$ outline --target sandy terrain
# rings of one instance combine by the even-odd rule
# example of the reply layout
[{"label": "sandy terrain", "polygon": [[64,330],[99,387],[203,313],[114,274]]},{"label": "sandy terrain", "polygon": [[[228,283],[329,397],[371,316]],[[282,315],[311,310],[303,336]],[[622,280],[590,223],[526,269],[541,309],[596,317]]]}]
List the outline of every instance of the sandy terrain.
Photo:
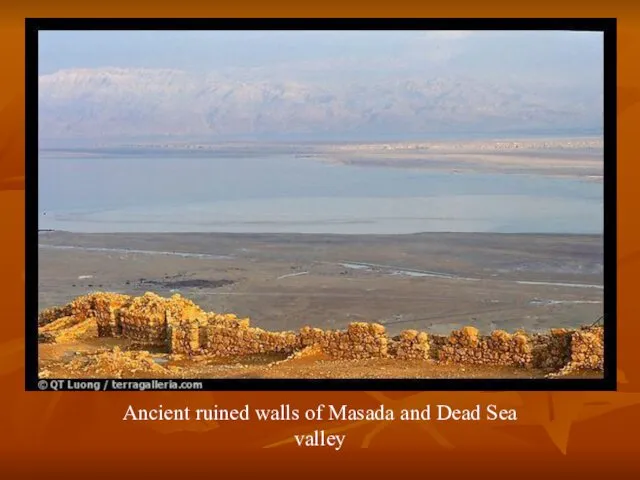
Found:
[{"label": "sandy terrain", "polygon": [[379,166],[404,168],[440,170],[461,172],[476,172],[538,174],[562,177],[586,177],[594,181],[602,181],[603,171],[603,157],[602,142],[597,139],[566,139],[562,140],[530,140],[447,142],[352,145],[333,147],[329,152],[318,154],[315,158],[332,163],[374,167]]},{"label": "sandy terrain", "polygon": [[557,327],[575,327],[593,322],[602,314],[602,238],[598,236],[465,234],[425,234],[396,236],[227,234],[74,234],[59,232],[40,233],[39,270],[39,309],[65,304],[80,295],[98,290],[140,295],[148,290],[166,296],[178,292],[209,311],[232,312],[251,319],[253,325],[271,330],[294,330],[306,325],[328,328],[343,328],[353,321],[380,322],[392,335],[410,327],[441,335],[466,325],[476,326],[483,334],[499,328],[511,332],[519,328],[535,332]]}]

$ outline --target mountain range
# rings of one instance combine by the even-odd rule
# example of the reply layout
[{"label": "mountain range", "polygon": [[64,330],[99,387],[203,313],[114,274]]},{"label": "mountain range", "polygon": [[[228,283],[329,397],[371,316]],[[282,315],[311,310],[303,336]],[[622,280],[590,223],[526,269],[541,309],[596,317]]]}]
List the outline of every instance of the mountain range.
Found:
[{"label": "mountain range", "polygon": [[[379,40],[374,48],[364,42],[359,51],[342,36],[333,40],[331,52],[306,58],[301,55],[309,49],[310,39],[294,59],[294,41],[275,43],[280,37],[272,34],[243,48],[237,43],[238,64],[215,57],[217,49],[207,56],[204,45],[214,45],[209,38],[188,45],[192,57],[166,53],[163,67],[160,47],[174,45],[168,41],[149,49],[145,68],[130,64],[144,61],[124,53],[124,45],[111,58],[123,59],[120,67],[98,66],[90,62],[110,45],[104,42],[94,56],[83,56],[83,66],[44,69],[39,78],[39,128],[41,140],[168,138],[227,139],[334,139],[394,137],[465,133],[515,133],[600,131],[603,118],[602,64],[598,57],[598,39],[568,36],[509,34],[475,35],[435,32],[430,36],[413,36],[401,45]],[[281,59],[258,57],[261,52],[273,54],[286,49]],[[57,52],[54,43],[43,43],[43,48],[50,44],[49,65]],[[341,54],[339,39],[351,46]],[[192,64],[182,65],[181,58],[192,58]],[[275,44],[258,51],[258,44]],[[225,58],[233,59],[231,50]],[[198,69],[192,65],[198,58]]]},{"label": "mountain range", "polygon": [[602,125],[602,93],[574,92],[570,87],[540,87],[532,94],[512,83],[496,84],[465,78],[425,78],[350,84],[338,86],[314,83],[264,81],[236,81],[174,70],[128,69],[67,70],[39,77],[39,125],[41,138],[108,137],[134,138],[140,136],[207,136],[225,138],[237,136],[335,135],[340,136],[443,132],[448,133],[463,132],[527,131],[560,129],[594,129]]}]

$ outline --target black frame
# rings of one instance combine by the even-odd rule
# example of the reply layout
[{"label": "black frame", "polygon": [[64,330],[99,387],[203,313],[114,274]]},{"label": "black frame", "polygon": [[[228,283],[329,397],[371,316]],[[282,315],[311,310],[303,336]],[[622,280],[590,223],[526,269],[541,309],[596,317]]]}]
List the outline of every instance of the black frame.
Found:
[{"label": "black frame", "polygon": [[[613,18],[452,18],[448,19],[412,18],[381,19],[313,18],[218,18],[214,19],[196,18],[171,19],[167,18],[91,18],[26,18],[25,23],[25,103],[26,113],[25,176],[26,238],[25,273],[26,324],[25,337],[25,381],[27,390],[52,389],[38,384],[38,327],[37,323],[38,263],[38,30],[367,30],[552,30],[601,31],[604,35],[604,249],[604,379],[321,379],[175,379],[176,383],[186,381],[203,382],[200,390],[219,391],[274,391],[278,390],[323,391],[376,390],[433,391],[615,391],[617,387],[617,264],[616,151],[617,20]],[[104,390],[112,390],[109,382],[103,382]],[[58,389],[68,390],[66,379]]]}]

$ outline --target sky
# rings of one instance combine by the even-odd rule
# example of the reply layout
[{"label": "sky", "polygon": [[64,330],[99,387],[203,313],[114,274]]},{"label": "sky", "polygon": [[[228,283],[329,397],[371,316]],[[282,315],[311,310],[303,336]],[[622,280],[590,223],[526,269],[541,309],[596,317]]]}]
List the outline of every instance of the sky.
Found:
[{"label": "sky", "polygon": [[125,67],[164,68],[206,72],[229,69],[312,69],[338,63],[356,66],[374,64],[457,69],[466,69],[474,73],[486,73],[483,69],[518,71],[534,71],[540,67],[546,72],[572,72],[584,75],[602,75],[603,40],[601,32],[542,31],[41,31],[39,43],[39,74],[45,74],[71,68]]},{"label": "sky", "polygon": [[438,129],[474,131],[510,128],[519,130],[600,128],[602,117],[603,79],[603,36],[602,32],[541,31],[457,31],[451,30],[373,31],[112,31],[40,31],[39,36],[40,116],[42,128],[50,137],[120,135],[222,135],[346,135],[354,129],[367,136]]}]

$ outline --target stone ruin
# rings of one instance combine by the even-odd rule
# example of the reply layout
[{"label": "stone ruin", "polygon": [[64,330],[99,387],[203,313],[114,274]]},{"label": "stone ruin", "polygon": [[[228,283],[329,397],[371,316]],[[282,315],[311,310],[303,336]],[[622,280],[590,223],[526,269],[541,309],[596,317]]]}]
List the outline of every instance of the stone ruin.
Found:
[{"label": "stone ruin", "polygon": [[167,299],[150,292],[138,297],[110,293],[94,293],[76,299],[68,305],[43,310],[38,319],[40,342],[66,342],[91,334],[100,337],[124,337],[144,348],[156,348],[172,354],[205,355],[226,358],[275,353],[291,355],[312,349],[330,358],[347,360],[385,358],[408,360],[436,361],[440,363],[530,367],[557,372],[560,376],[576,369],[603,371],[604,343],[602,327],[583,327],[575,330],[555,329],[543,334],[531,334],[521,331],[512,334],[498,330],[486,336],[480,335],[476,328],[468,326],[444,336],[409,329],[394,337],[389,337],[384,326],[376,323],[351,323],[346,330],[324,330],[307,326],[297,331],[273,332],[250,326],[249,318],[241,319],[235,315],[206,312],[191,301],[177,294]]}]

